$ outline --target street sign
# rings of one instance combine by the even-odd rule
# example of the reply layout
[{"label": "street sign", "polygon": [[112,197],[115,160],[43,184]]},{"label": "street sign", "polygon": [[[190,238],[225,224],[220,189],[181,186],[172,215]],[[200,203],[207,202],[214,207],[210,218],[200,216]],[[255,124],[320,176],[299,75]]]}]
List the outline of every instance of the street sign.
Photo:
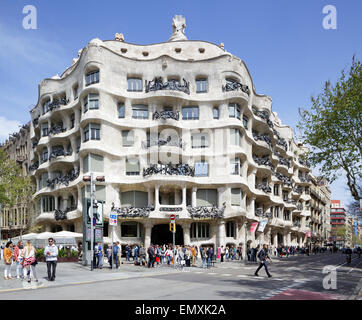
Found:
[{"label": "street sign", "polygon": [[171,221],[174,221],[175,220],[175,216],[176,215],[172,214],[170,216]]},{"label": "street sign", "polygon": [[109,225],[117,226],[117,214],[110,213],[109,220]]},{"label": "street sign", "polygon": [[96,226],[97,222],[97,220],[95,216],[93,219],[93,226]]}]

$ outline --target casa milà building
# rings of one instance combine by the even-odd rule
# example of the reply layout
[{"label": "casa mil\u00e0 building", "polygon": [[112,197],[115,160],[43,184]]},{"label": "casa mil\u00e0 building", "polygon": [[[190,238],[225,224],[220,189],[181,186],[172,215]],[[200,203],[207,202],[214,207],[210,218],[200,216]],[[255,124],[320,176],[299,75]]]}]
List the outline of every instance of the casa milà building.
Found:
[{"label": "casa mil\u00e0 building", "polygon": [[[34,201],[38,213],[37,223],[44,226],[46,231],[70,230],[82,233],[82,217],[89,195],[89,182],[82,181],[84,175],[105,176],[105,181],[96,184],[96,199],[103,204],[103,219],[106,223],[111,212],[117,213],[119,224],[115,227],[105,224],[104,234],[123,244],[141,243],[147,246],[151,243],[160,244],[171,242],[172,236],[169,230],[170,215],[175,214],[177,218],[176,244],[243,245],[244,252],[247,246],[267,243],[273,246],[284,244],[304,245],[309,226],[305,221],[310,214],[305,204],[310,200],[310,170],[303,158],[306,149],[294,141],[291,127],[283,125],[272,108],[272,98],[256,93],[248,68],[241,59],[226,51],[223,44],[218,45],[205,41],[187,40],[184,30],[186,25],[183,16],[174,16],[171,37],[167,42],[147,45],[138,45],[125,42],[123,35],[117,33],[114,40],[103,41],[94,39],[78,53],[71,66],[62,75],[43,80],[39,86],[39,99],[31,114],[31,173],[37,186]],[[267,221],[265,229],[250,230],[254,222]]]}]

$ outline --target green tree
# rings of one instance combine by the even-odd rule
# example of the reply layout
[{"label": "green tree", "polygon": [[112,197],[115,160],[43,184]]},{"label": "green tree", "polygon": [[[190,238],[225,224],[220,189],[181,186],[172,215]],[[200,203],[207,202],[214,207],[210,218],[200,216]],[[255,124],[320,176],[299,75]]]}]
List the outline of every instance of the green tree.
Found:
[{"label": "green tree", "polygon": [[7,159],[7,155],[5,151],[0,147],[0,203],[3,207],[6,206],[12,207],[18,200],[23,199],[30,200],[32,192],[32,187],[29,176],[24,176],[21,169],[15,161],[11,159]]},{"label": "green tree", "polygon": [[362,178],[362,66],[360,61],[353,57],[351,67],[347,76],[344,69],[334,87],[329,81],[325,82],[324,91],[316,97],[311,97],[312,106],[310,110],[300,109],[299,112],[301,117],[297,127],[300,131],[301,135],[301,139],[310,149],[306,157],[313,167],[320,166],[320,171],[331,183],[344,172],[346,176],[348,187],[354,200],[362,199],[362,192],[360,182]]}]

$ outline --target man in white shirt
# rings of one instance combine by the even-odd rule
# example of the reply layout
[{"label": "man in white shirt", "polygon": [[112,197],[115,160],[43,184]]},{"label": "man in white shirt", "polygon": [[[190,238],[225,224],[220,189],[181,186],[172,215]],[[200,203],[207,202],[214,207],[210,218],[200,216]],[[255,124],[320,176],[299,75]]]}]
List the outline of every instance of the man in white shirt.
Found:
[{"label": "man in white shirt", "polygon": [[48,247],[47,245],[44,251],[44,254],[46,258],[48,277],[48,281],[54,281],[55,279],[55,275],[57,262],[58,250],[54,243],[54,239],[49,237],[48,242]]}]

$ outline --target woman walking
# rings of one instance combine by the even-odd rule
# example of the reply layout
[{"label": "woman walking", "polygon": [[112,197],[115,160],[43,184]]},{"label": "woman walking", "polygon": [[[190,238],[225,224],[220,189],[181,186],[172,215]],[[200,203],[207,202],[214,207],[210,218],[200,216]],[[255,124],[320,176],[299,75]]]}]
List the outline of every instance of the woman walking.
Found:
[{"label": "woman walking", "polygon": [[18,241],[17,245],[14,249],[14,259],[16,263],[16,269],[17,279],[23,278],[22,266],[23,258],[23,252],[24,250],[23,243],[20,239],[20,241]]},{"label": "woman walking", "polygon": [[8,241],[5,246],[3,253],[5,266],[4,275],[5,280],[9,280],[14,278],[11,275],[11,266],[13,262],[13,245],[12,241]]},{"label": "woman walking", "polygon": [[32,274],[35,282],[38,282],[38,279],[36,273],[35,267],[37,263],[35,257],[35,249],[30,240],[28,240],[23,252],[24,260],[23,264],[24,272],[24,280],[27,276],[27,281],[31,283],[30,271]]}]

